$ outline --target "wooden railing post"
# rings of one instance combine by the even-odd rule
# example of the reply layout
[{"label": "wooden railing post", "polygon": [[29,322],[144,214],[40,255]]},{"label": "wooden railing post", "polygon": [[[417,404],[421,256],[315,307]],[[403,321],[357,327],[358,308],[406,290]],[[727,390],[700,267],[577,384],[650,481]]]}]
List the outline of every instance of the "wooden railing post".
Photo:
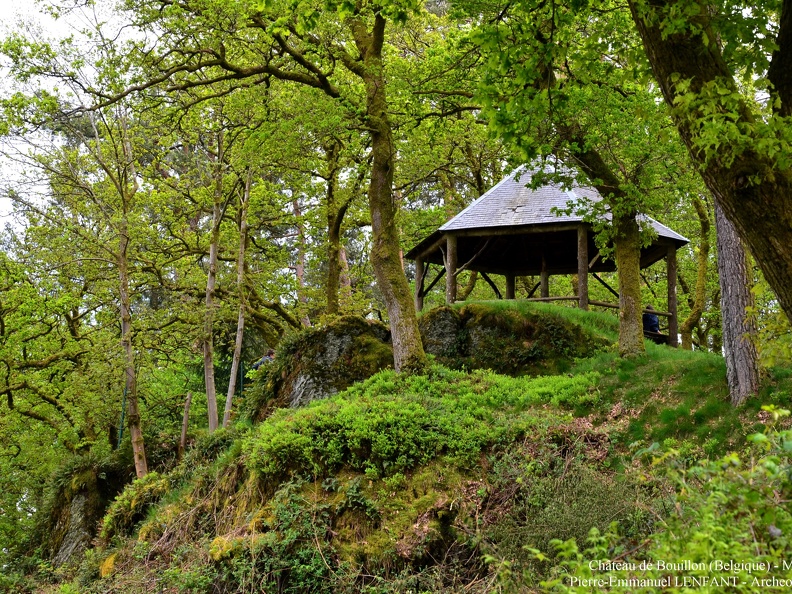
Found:
[{"label": "wooden railing post", "polygon": [[416,311],[422,311],[424,303],[424,284],[425,268],[423,259],[419,256],[415,261],[415,287],[414,302]]},{"label": "wooden railing post", "polygon": [[446,241],[447,250],[446,251],[446,259],[445,263],[446,269],[446,302],[450,305],[456,301],[457,291],[457,279],[455,274],[458,260],[457,255],[457,240],[456,235],[448,234]]}]

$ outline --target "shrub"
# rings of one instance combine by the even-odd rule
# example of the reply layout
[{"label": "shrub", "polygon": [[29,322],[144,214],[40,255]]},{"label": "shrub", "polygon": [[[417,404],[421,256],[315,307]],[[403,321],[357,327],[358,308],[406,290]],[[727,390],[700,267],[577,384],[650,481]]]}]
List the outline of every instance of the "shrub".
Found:
[{"label": "shrub", "polygon": [[156,472],[151,472],[145,476],[132,482],[113,502],[109,508],[103,520],[100,536],[105,539],[109,539],[116,535],[128,535],[136,523],[143,519],[148,509],[165,495],[171,488],[171,483],[169,478]]},{"label": "shrub", "polygon": [[428,375],[408,376],[385,371],[331,399],[299,410],[281,410],[244,441],[243,451],[248,453],[248,465],[264,479],[274,483],[291,475],[305,475],[322,478],[343,467],[379,476],[390,476],[415,467],[441,455],[448,455],[463,465],[472,463],[483,449],[509,440],[539,425],[542,414],[521,416],[513,414],[533,404],[549,402],[576,405],[596,397],[595,386],[599,374],[591,373],[574,377],[510,378],[483,371],[469,375],[435,366]]},{"label": "shrub", "polygon": [[[586,550],[581,552],[574,540],[552,543],[562,561],[554,578],[543,585],[564,592],[591,592],[591,581],[584,588],[583,580],[599,579],[608,584],[611,592],[656,592],[660,580],[668,579],[672,585],[701,588],[705,591],[786,592],[792,582],[792,516],[786,504],[792,495],[792,430],[768,430],[750,437],[750,443],[741,453],[732,453],[715,460],[706,459],[691,465],[674,449],[654,458],[653,463],[676,487],[676,503],[671,514],[645,543],[645,549],[627,550],[614,525],[604,533],[592,529]],[[614,557],[627,564],[621,568],[597,571],[597,560],[606,561]],[[789,412],[766,407],[777,418]],[[533,551],[537,558],[546,558],[538,551]]]}]

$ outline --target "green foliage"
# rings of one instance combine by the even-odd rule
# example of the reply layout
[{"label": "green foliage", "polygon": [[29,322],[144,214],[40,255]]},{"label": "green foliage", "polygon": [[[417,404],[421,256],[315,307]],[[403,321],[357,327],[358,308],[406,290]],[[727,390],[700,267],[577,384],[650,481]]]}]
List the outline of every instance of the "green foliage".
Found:
[{"label": "green foliage", "polygon": [[764,367],[771,367],[777,365],[792,365],[792,330],[788,319],[781,310],[775,294],[761,277],[752,290],[756,303],[755,308],[750,312],[756,321],[758,332],[754,338],[759,352],[760,362]]},{"label": "green foliage", "polygon": [[102,538],[109,540],[117,535],[121,536],[128,535],[137,523],[143,519],[148,509],[170,491],[173,485],[168,477],[155,472],[151,472],[145,476],[132,482],[112,503],[103,520],[100,534]]},{"label": "green foliage", "polygon": [[635,475],[619,476],[594,467],[581,456],[572,454],[562,457],[557,448],[550,448],[544,453],[555,455],[554,460],[539,456],[531,460],[529,467],[508,473],[517,484],[501,487],[511,495],[493,526],[487,532],[488,543],[487,554],[495,558],[509,561],[512,572],[524,572],[530,581],[535,583],[536,577],[546,575],[547,568],[535,563],[527,548],[551,550],[551,542],[564,541],[569,539],[584,540],[591,529],[605,530],[612,522],[617,521],[626,529],[625,541],[632,542],[644,538],[649,532],[653,523],[652,515],[661,503],[656,493],[642,487]]},{"label": "green foliage", "polygon": [[180,473],[189,474],[192,469],[215,461],[228,451],[237,441],[239,437],[238,431],[232,428],[228,429],[221,428],[211,433],[205,430],[198,433],[195,440],[190,446],[175,472]]},{"label": "green foliage", "polygon": [[11,567],[6,565],[0,575],[0,592],[6,593],[23,594],[34,591],[37,585],[34,579],[19,572],[11,569]]},{"label": "green foliage", "polygon": [[[792,431],[771,429],[753,435],[744,449],[719,459],[705,459],[690,466],[677,450],[668,450],[653,459],[653,466],[675,487],[675,509],[660,525],[643,546],[628,550],[623,537],[613,527],[604,533],[592,529],[587,550],[581,552],[573,541],[553,543],[562,562],[555,571],[556,577],[542,585],[560,592],[589,592],[591,584],[584,588],[572,582],[572,578],[612,580],[610,592],[655,592],[660,579],[671,576],[672,584],[680,588],[688,578],[687,587],[704,587],[699,591],[718,592],[729,586],[736,586],[735,591],[746,592],[788,591],[787,580],[792,579],[792,572],[786,563],[792,550],[792,515],[784,504],[792,492]],[[591,561],[615,559],[628,564],[621,570],[592,571]],[[765,412],[777,419],[790,414],[785,410],[767,406]],[[642,584],[615,581],[627,579],[655,580]],[[681,564],[664,570],[663,564]],[[717,562],[731,566],[717,568]]]},{"label": "green foliage", "polygon": [[267,482],[279,481],[289,475],[324,477],[343,467],[364,471],[369,469],[381,477],[411,469],[442,454],[464,463],[470,464],[482,449],[509,440],[541,423],[538,419],[516,417],[514,413],[538,403],[577,404],[596,399],[595,387],[599,374],[590,373],[574,377],[510,378],[483,371],[468,375],[435,366],[428,375],[406,376],[385,371],[333,398],[296,411],[279,411],[245,440],[244,450],[251,468]]},{"label": "green foliage", "polygon": [[313,505],[308,502],[302,492],[302,482],[294,481],[281,486],[273,497],[268,507],[269,512],[260,532],[245,538],[229,540],[220,536],[212,542],[210,553],[215,560],[221,562],[220,577],[242,588],[277,584],[278,591],[295,594],[305,592],[333,592],[332,571],[326,560],[332,557],[334,551],[330,548],[323,550],[315,545],[319,536],[324,536],[330,528],[330,506],[323,504]]}]

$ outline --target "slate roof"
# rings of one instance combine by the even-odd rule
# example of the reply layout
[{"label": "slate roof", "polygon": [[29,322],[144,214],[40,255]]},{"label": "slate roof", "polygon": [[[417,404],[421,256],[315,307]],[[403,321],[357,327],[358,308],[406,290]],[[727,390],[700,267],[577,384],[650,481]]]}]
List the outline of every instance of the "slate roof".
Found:
[{"label": "slate roof", "polygon": [[[521,166],[513,171],[457,215],[439,228],[440,232],[519,226],[566,223],[582,221],[582,216],[574,214],[555,214],[552,209],[565,209],[570,201],[582,199],[598,202],[603,198],[595,188],[574,183],[566,190],[558,183],[549,183],[534,190],[528,187],[533,172],[528,166]],[[689,243],[688,239],[648,216],[639,217],[650,224],[660,237],[676,240],[680,246]]]}]

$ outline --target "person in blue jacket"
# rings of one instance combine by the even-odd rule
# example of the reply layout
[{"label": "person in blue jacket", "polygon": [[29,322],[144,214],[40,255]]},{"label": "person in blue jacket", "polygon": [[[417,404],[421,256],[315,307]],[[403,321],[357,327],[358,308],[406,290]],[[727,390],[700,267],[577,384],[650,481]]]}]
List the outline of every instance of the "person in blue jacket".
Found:
[{"label": "person in blue jacket", "polygon": [[659,319],[657,315],[653,313],[654,309],[652,305],[647,305],[646,308],[649,312],[644,313],[642,317],[643,329],[646,332],[660,333],[659,324]]},{"label": "person in blue jacket", "polygon": [[274,361],[275,357],[275,353],[273,349],[268,349],[265,355],[255,363],[252,366],[254,370],[258,370],[264,363],[268,363]]}]

